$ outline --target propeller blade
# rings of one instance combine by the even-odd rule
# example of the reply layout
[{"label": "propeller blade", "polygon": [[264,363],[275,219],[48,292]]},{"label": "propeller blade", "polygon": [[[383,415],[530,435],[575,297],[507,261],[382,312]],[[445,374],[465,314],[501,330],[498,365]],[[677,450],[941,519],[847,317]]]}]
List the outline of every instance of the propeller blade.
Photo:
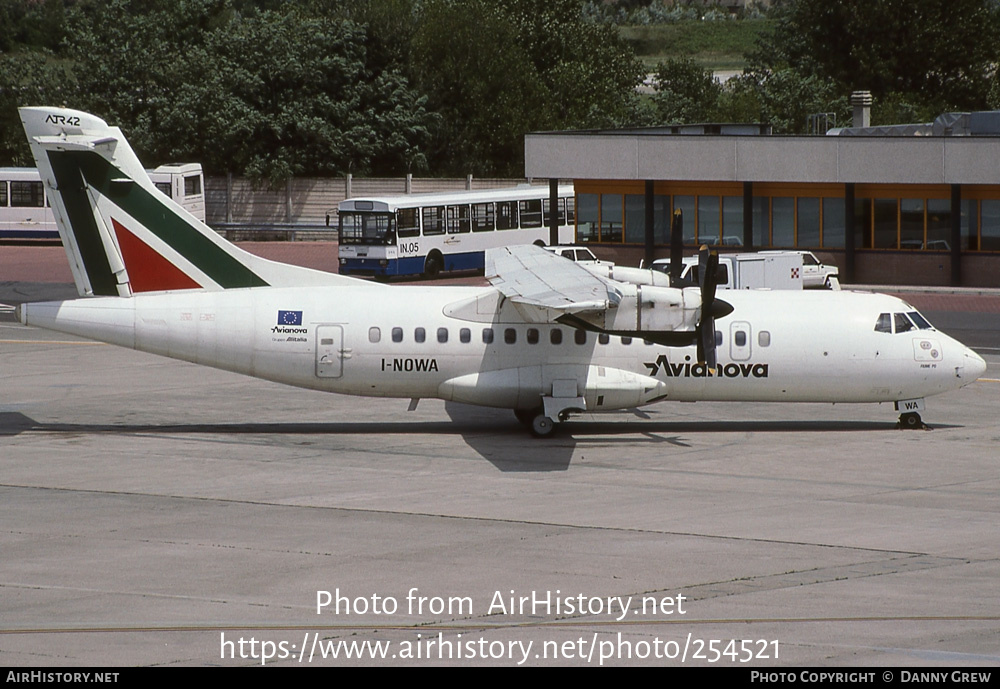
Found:
[{"label": "propeller blade", "polygon": [[669,274],[670,280],[670,284],[675,286],[679,281],[683,266],[683,214],[681,209],[675,209],[673,217],[671,227],[670,262]]},{"label": "propeller blade", "polygon": [[[698,325],[698,361],[705,363],[711,368],[715,368],[717,362],[716,351],[715,322],[717,281],[718,253],[709,250],[706,245],[702,245],[699,250],[699,273],[698,278],[702,301],[701,314]],[[733,307],[722,302],[731,312]]]}]

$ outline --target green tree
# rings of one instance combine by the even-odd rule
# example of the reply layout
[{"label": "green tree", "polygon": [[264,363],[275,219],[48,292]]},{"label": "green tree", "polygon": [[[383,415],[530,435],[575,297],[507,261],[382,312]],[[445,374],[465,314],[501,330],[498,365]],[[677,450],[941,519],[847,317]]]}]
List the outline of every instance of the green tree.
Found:
[{"label": "green tree", "polygon": [[295,174],[398,172],[422,160],[420,152],[427,134],[424,102],[400,72],[368,69],[364,29],[343,15],[315,15],[291,3],[264,10],[226,0],[116,0],[82,8],[73,47],[78,86],[74,99],[78,106],[98,113],[126,129],[139,154],[149,165],[177,159],[199,159],[210,172],[234,171],[277,184]]},{"label": "green tree", "polygon": [[435,168],[455,174],[464,173],[518,175],[523,173],[523,134],[542,129],[615,126],[634,122],[639,102],[634,90],[641,76],[641,66],[613,27],[584,22],[578,0],[552,0],[543,4],[533,0],[427,0],[422,5],[412,42],[411,69],[415,82],[428,98],[428,108],[439,115],[429,156]]},{"label": "green tree", "polygon": [[995,72],[998,56],[998,5],[992,0],[843,0],[837,3],[826,0],[786,0],[771,10],[772,30],[764,34],[751,58],[752,71],[764,76],[789,68],[804,77],[828,81],[844,94],[856,89],[867,89],[877,98],[899,98],[936,111],[983,108],[986,104],[990,76]]},{"label": "green tree", "polygon": [[708,122],[716,119],[719,113],[719,101],[724,89],[710,70],[704,69],[693,60],[688,58],[662,60],[658,65],[654,77],[654,87],[655,93],[652,98],[657,108],[657,118],[660,124],[679,124],[699,122]]},{"label": "green tree", "polygon": [[34,166],[33,159],[17,111],[20,106],[42,105],[60,101],[66,90],[68,78],[65,70],[44,51],[22,53],[0,54],[0,165],[23,166]]}]

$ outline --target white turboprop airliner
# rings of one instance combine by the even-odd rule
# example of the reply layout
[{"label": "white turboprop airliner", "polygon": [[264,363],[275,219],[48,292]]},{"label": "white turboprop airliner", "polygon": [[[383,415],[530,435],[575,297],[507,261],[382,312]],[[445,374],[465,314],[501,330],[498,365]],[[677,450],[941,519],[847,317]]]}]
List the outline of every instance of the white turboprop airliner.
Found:
[{"label": "white turboprop airliner", "polygon": [[39,170],[46,185],[81,299],[23,305],[18,312],[23,323],[306,388],[363,396],[440,399],[510,409],[538,436],[548,435],[568,414],[632,408],[659,401],[895,402],[902,427],[920,427],[925,397],[969,385],[986,370],[982,357],[931,326],[915,309],[895,297],[871,293],[734,291],[715,299],[714,256],[705,253],[707,282],[699,287],[663,287],[664,275],[636,269],[599,275],[532,245],[494,250],[486,257],[490,287],[388,286],[261,259],[236,248],[155,189],[120,130],[87,113],[58,108],[23,108],[19,111]]}]

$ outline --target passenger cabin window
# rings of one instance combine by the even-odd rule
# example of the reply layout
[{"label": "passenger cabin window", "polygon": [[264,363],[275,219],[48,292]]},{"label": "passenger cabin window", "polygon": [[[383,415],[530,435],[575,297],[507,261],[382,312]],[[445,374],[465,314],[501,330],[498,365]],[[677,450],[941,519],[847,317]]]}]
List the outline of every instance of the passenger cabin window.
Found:
[{"label": "passenger cabin window", "polygon": [[488,344],[492,344],[494,341],[494,332],[492,328],[484,328],[482,332],[482,339],[483,343]]},{"label": "passenger cabin window", "polygon": [[420,343],[425,342],[426,337],[426,333],[424,327],[417,327],[414,332],[414,338],[415,342]]},{"label": "passenger cabin window", "polygon": [[460,343],[471,343],[471,330],[468,328],[460,328]]},{"label": "passenger cabin window", "polygon": [[527,331],[527,342],[533,345],[538,344],[539,340],[539,332],[537,328],[529,328]]},{"label": "passenger cabin window", "polygon": [[585,345],[587,340],[587,336],[586,331],[580,330],[575,330],[574,336],[574,340],[576,344],[581,345]]},{"label": "passenger cabin window", "polygon": [[736,346],[741,347],[745,347],[747,343],[747,333],[742,330],[737,330],[734,335],[734,342]]},{"label": "passenger cabin window", "polygon": [[598,336],[598,341],[601,345],[605,345],[609,344],[610,338],[608,334],[604,333],[600,333]]},{"label": "passenger cabin window", "polygon": [[371,327],[369,330],[369,342],[374,343],[379,343],[381,336],[380,332],[380,328],[376,327]]},{"label": "passenger cabin window", "polygon": [[506,344],[516,344],[516,330],[513,328],[506,328],[504,332],[504,340]]},{"label": "passenger cabin window", "polygon": [[561,345],[563,338],[562,330],[558,328],[555,328],[550,331],[550,340],[551,344],[556,345]]},{"label": "passenger cabin window", "polygon": [[623,336],[622,338],[621,336],[621,343],[624,345],[630,345],[632,342],[633,338],[631,337],[627,337]]},{"label": "passenger cabin window", "polygon": [[771,340],[770,331],[759,331],[758,336],[758,342],[759,346],[764,347],[770,346]]},{"label": "passenger cabin window", "polygon": [[437,329],[437,341],[440,343],[447,343],[448,339],[448,329],[443,327]]},{"label": "passenger cabin window", "polygon": [[400,327],[393,327],[391,333],[392,342],[397,343],[402,342],[403,338],[403,329]]}]

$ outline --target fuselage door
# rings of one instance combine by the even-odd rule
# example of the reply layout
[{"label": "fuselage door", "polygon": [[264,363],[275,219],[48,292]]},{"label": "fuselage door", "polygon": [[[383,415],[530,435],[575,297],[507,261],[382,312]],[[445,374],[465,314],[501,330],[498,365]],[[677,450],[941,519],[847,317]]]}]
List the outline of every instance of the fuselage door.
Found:
[{"label": "fuselage door", "polygon": [[343,373],[343,362],[345,351],[343,345],[343,327],[338,325],[323,325],[317,327],[316,346],[316,377],[339,378]]},{"label": "fuselage door", "polygon": [[730,356],[733,361],[746,361],[750,359],[751,355],[751,325],[747,322],[738,322],[731,323],[730,334]]}]

